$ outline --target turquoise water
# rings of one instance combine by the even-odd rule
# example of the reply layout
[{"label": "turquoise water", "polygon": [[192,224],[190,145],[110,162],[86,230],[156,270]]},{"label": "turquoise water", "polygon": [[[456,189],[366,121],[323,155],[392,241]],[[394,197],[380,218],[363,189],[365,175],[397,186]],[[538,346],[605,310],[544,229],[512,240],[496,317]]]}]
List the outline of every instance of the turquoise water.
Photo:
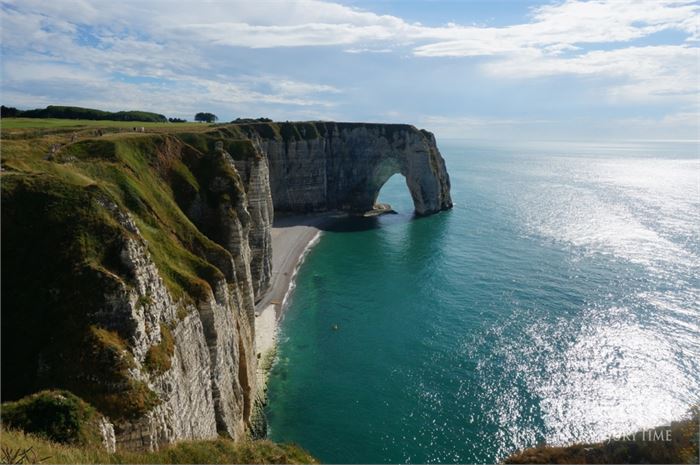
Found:
[{"label": "turquoise water", "polygon": [[381,191],[380,200],[391,203],[400,214],[341,224],[324,233],[300,270],[296,288],[282,324],[278,359],[270,375],[268,414],[272,440],[299,443],[324,462],[492,462],[515,450],[545,441],[549,443],[602,440],[609,436],[662,424],[682,416],[691,404],[700,401],[700,168],[696,145],[662,145],[570,146],[537,150],[486,148],[453,141],[440,144],[451,176],[455,209],[426,218],[411,218],[412,204],[402,177],[394,176]]}]

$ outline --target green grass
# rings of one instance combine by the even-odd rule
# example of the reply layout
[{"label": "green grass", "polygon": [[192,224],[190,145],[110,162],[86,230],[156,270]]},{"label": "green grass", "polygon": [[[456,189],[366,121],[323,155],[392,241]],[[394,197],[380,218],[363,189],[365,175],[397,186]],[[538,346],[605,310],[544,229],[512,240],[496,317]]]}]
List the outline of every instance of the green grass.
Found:
[{"label": "green grass", "polygon": [[4,453],[13,454],[18,451],[29,451],[28,456],[31,462],[80,464],[88,463],[167,464],[189,463],[193,464],[262,463],[280,463],[284,464],[317,463],[315,459],[300,447],[294,445],[278,444],[264,440],[239,442],[235,443],[231,440],[222,438],[208,441],[184,441],[155,452],[119,452],[110,454],[98,446],[83,447],[52,442],[43,437],[4,427],[0,431],[0,448]]},{"label": "green grass", "polygon": [[171,366],[171,361],[174,351],[174,340],[170,329],[165,325],[161,323],[161,341],[157,344],[150,347],[146,355],[145,361],[145,365],[147,369],[156,374],[161,374],[167,371]]},{"label": "green grass", "polygon": [[102,438],[99,427],[101,416],[93,407],[68,391],[47,390],[23,398],[18,401],[3,403],[1,407],[2,424],[6,426],[42,436],[46,438],[60,443],[84,446],[102,446]]},{"label": "green grass", "polygon": [[[524,464],[544,464],[548,463],[571,464],[650,463],[654,464],[675,463],[697,463],[700,458],[698,444],[700,437],[699,429],[700,425],[699,409],[695,407],[691,412],[690,418],[680,421],[672,422],[670,426],[666,426],[655,428],[650,431],[641,432],[601,443],[589,444],[577,444],[564,447],[560,447],[543,445],[521,451],[511,455],[505,459],[503,463]],[[657,438],[665,438],[670,428],[670,440],[660,440]],[[651,441],[649,437],[658,439]]]},{"label": "green grass", "polygon": [[158,122],[121,121],[101,120],[67,119],[51,118],[2,118],[0,125],[4,129],[45,128],[63,128],[67,127],[84,128],[114,127],[119,128],[129,128],[138,127],[163,129],[164,128],[180,130],[204,127],[210,126],[209,124],[192,122],[180,123]]},{"label": "green grass", "polygon": [[[53,133],[36,137],[2,139],[2,222],[3,251],[2,270],[3,317],[2,332],[3,373],[2,396],[9,401],[46,388],[63,388],[72,391],[112,418],[137,418],[159,402],[145,383],[135,381],[128,371],[135,366],[128,347],[129,329],[95,327],[91,314],[109,307],[109,291],[133,286],[131,271],[124,264],[120,253],[134,233],[118,221],[109,204],[129,213],[137,226],[151,256],[173,298],[182,306],[210,296],[212,286],[225,277],[232,281],[234,257],[220,244],[226,244],[226,231],[219,226],[224,215],[249,221],[240,199],[244,189],[239,176],[212,147],[222,134],[201,124],[202,132],[189,132],[185,143],[184,135],[164,133],[117,133],[94,137],[86,136],[72,142],[69,134]],[[168,328],[162,343],[153,347],[145,364],[148,371],[156,375],[168,369],[173,350]],[[250,142],[229,140],[227,145],[239,158],[253,154]],[[47,158],[53,144],[62,144],[60,149]],[[148,296],[139,296],[138,305],[148,305]],[[30,327],[32,338],[24,337]],[[176,325],[184,315],[169,324]]]}]

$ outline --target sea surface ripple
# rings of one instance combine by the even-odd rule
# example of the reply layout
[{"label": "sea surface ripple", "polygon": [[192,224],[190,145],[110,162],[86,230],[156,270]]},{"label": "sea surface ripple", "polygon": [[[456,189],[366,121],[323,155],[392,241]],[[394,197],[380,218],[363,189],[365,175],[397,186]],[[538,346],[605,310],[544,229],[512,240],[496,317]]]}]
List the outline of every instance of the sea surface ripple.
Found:
[{"label": "sea surface ripple", "polygon": [[520,448],[544,442],[555,444],[599,440],[680,419],[700,398],[700,162],[697,145],[633,144],[549,150],[492,148],[451,140],[440,145],[451,176],[455,209],[426,218],[413,218],[410,196],[401,175],[394,176],[383,189],[379,200],[392,204],[400,214],[341,224],[325,232],[303,265],[281,329],[281,343],[271,375],[267,413],[273,440],[299,443],[325,463],[493,462]]}]

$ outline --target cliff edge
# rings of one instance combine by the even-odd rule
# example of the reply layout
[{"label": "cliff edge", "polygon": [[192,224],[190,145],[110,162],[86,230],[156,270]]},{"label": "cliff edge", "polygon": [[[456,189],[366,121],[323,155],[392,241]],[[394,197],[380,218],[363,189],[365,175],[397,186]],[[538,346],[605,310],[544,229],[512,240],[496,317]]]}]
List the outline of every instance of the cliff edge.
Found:
[{"label": "cliff edge", "polygon": [[372,209],[380,188],[393,173],[404,174],[418,214],[429,214],[451,207],[449,178],[432,134],[410,126],[351,123],[256,123],[182,129],[172,125],[139,133],[116,128],[28,131],[2,135],[2,313],[2,399],[9,402],[45,389],[66,389],[95,407],[104,418],[101,427],[107,450],[156,450],[162,445],[190,439],[212,439],[222,435],[238,440],[251,435],[257,388],[253,308],[269,287],[271,272],[271,228],[274,211],[304,212],[335,210],[359,213]]},{"label": "cliff edge", "polygon": [[156,449],[159,445],[186,439],[216,438],[220,434],[236,439],[245,438],[255,389],[254,310],[255,293],[264,292],[269,275],[269,230],[272,216],[269,184],[259,181],[267,176],[266,158],[247,140],[224,140],[218,133],[178,134],[115,134],[83,138],[56,148],[58,136],[3,142],[2,207],[3,260],[2,397],[5,402],[47,388],[65,388],[94,405],[112,424],[118,449]]}]

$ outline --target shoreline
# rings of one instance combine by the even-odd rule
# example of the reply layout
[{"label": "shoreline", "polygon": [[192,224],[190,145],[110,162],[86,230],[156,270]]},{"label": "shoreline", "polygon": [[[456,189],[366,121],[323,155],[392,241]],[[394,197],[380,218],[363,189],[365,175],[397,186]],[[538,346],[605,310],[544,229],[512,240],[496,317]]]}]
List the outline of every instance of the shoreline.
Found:
[{"label": "shoreline", "polygon": [[272,273],[269,289],[255,307],[255,350],[258,361],[257,376],[257,386],[259,397],[265,399],[267,377],[276,353],[278,326],[289,299],[294,290],[297,273],[307,254],[320,239],[322,227],[340,216],[338,213],[280,215],[274,219],[271,233],[272,245]]}]

